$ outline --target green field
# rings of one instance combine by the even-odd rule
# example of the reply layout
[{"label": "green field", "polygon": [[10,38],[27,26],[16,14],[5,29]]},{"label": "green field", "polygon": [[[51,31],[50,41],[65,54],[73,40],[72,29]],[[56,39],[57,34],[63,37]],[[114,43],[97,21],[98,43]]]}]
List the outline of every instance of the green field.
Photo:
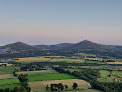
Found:
[{"label": "green field", "polygon": [[110,72],[107,70],[100,70],[101,77],[103,77],[103,78],[107,77],[108,74],[109,76]]},{"label": "green field", "polygon": [[100,61],[98,61],[86,60],[85,63],[100,63]]},{"label": "green field", "polygon": [[0,79],[0,85],[5,85],[9,84],[20,83],[19,80],[15,79]]},{"label": "green field", "polygon": [[18,69],[19,71],[20,67],[8,66],[0,66],[0,74],[12,74],[16,68],[17,69]]},{"label": "green field", "polygon": [[28,76],[26,77],[30,80],[28,81],[37,81],[50,80],[56,80],[69,79],[78,79],[74,76],[68,75],[69,74],[60,73],[58,74],[50,74],[40,75]]},{"label": "green field", "polygon": [[2,89],[10,88],[11,91],[13,89],[17,86],[21,86],[21,84],[19,83],[14,84],[6,85],[0,86],[1,90]]},{"label": "green field", "polygon": [[[117,77],[120,75],[121,75],[121,73],[117,71],[114,71],[112,72],[110,77],[106,75],[109,75],[110,73],[110,72],[106,70],[102,70],[100,71],[101,75],[101,78],[98,78],[98,81],[101,82],[115,82],[115,78],[116,79],[122,80],[121,79]],[[116,73],[117,76],[113,75]]]},{"label": "green field", "polygon": [[118,76],[122,78],[122,71],[114,71],[113,73]]},{"label": "green field", "polygon": [[37,75],[52,74],[60,73],[59,72],[53,71],[48,70],[50,71],[47,70],[41,70],[39,71],[29,71],[17,72],[17,74],[28,74],[28,76]]},{"label": "green field", "polygon": [[68,70],[72,72],[76,71],[80,72],[84,69],[77,69],[65,68],[65,70]]}]

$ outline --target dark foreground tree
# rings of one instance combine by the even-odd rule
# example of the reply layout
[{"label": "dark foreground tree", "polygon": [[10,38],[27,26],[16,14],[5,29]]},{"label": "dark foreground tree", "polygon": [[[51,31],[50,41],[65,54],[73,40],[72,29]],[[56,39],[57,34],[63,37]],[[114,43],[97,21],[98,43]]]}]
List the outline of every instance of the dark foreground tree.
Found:
[{"label": "dark foreground tree", "polygon": [[77,89],[78,85],[77,83],[73,83],[73,84],[72,88],[75,89]]},{"label": "dark foreground tree", "polygon": [[65,85],[65,89],[67,90],[68,89],[68,85]]}]

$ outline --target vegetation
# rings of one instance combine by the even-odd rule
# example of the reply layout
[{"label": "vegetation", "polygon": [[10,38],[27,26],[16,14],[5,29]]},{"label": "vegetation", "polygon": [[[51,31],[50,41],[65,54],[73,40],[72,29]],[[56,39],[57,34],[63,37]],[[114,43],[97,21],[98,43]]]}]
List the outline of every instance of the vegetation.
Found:
[{"label": "vegetation", "polygon": [[16,70],[18,70],[19,72],[20,68],[20,67],[9,66],[5,67],[7,66],[0,66],[0,74],[11,74]]},{"label": "vegetation", "polygon": [[77,77],[66,74],[62,73],[58,73],[60,74],[48,74],[40,75],[28,76],[26,77],[30,80],[28,81],[37,81],[50,80],[56,80],[69,79],[77,79]]}]

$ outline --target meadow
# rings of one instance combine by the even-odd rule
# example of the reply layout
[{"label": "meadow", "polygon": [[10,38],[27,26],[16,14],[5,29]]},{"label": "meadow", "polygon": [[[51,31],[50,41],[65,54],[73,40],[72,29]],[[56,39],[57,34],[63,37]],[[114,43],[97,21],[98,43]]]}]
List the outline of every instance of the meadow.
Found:
[{"label": "meadow", "polygon": [[18,79],[0,79],[0,85],[6,85],[11,84],[20,83]]},{"label": "meadow", "polygon": [[107,62],[107,64],[122,64],[122,62]]},{"label": "meadow", "polygon": [[16,68],[17,69],[20,70],[20,67],[8,66],[0,66],[0,74],[12,74]]},{"label": "meadow", "polygon": [[50,74],[55,74],[59,72],[48,70],[40,70],[38,71],[28,71],[16,72],[16,74],[28,74],[28,76],[37,75]]},{"label": "meadow", "polygon": [[100,61],[98,61],[86,60],[85,63],[100,63]]},{"label": "meadow", "polygon": [[78,79],[74,76],[68,75],[69,74],[60,73],[58,74],[49,74],[39,75],[27,76],[27,77],[31,83],[31,81],[37,81],[50,80],[57,80],[70,79]]},{"label": "meadow", "polygon": [[122,71],[113,71],[114,74],[122,78]]},{"label": "meadow", "polygon": [[0,74],[0,79],[3,79],[14,78],[12,74],[2,74],[1,76]]},{"label": "meadow", "polygon": [[37,62],[63,62],[74,63],[72,62],[79,63],[84,63],[85,60],[81,59],[70,59],[64,58],[54,59],[41,57],[28,57],[24,58],[16,58],[19,60],[14,60],[12,61],[23,63]]},{"label": "meadow", "polygon": [[18,86],[22,86],[21,85],[20,83],[15,83],[17,84],[12,84],[6,85],[8,84],[4,85],[0,85],[0,89],[3,89],[10,88],[10,90],[11,90]]},{"label": "meadow", "polygon": [[84,69],[75,69],[69,68],[65,68],[63,69],[68,70],[72,72],[76,71],[80,72]]},{"label": "meadow", "polygon": [[[72,86],[74,82],[78,84],[78,88],[81,89],[85,89],[83,90],[90,88],[91,88],[90,84],[87,82],[83,80],[77,79],[66,79],[64,80],[55,80],[41,81],[29,82],[29,86],[31,87],[32,91],[33,92],[45,92],[46,90],[45,89],[46,85],[49,85],[49,87],[51,83],[58,83],[56,84],[61,83],[64,85],[66,85],[64,84],[68,85],[68,90],[71,90],[67,92],[71,92],[72,88]],[[66,91],[61,91],[64,92]],[[75,91],[74,90],[74,92],[75,92]],[[76,92],[77,92],[77,91],[76,90]],[[81,92],[81,91],[80,90],[80,92]],[[90,91],[89,90],[89,92],[90,92]]]},{"label": "meadow", "polygon": [[[96,79],[100,82],[115,82],[115,78],[116,79],[122,80],[122,79],[121,75],[122,77],[121,71],[113,71],[111,72],[106,70],[102,70],[100,71],[101,77],[101,78]],[[107,75],[111,75],[112,76],[107,76]],[[121,78],[120,79],[120,77],[121,77]]]}]

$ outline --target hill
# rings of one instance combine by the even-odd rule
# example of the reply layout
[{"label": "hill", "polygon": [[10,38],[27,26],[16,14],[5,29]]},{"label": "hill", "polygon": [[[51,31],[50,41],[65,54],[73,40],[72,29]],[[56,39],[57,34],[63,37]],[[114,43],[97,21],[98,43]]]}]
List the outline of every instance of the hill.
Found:
[{"label": "hill", "polygon": [[1,47],[1,49],[9,49],[18,51],[27,50],[25,51],[30,50],[41,50],[41,49],[34,46],[28,45],[22,42],[17,42],[15,43],[6,45]]}]

